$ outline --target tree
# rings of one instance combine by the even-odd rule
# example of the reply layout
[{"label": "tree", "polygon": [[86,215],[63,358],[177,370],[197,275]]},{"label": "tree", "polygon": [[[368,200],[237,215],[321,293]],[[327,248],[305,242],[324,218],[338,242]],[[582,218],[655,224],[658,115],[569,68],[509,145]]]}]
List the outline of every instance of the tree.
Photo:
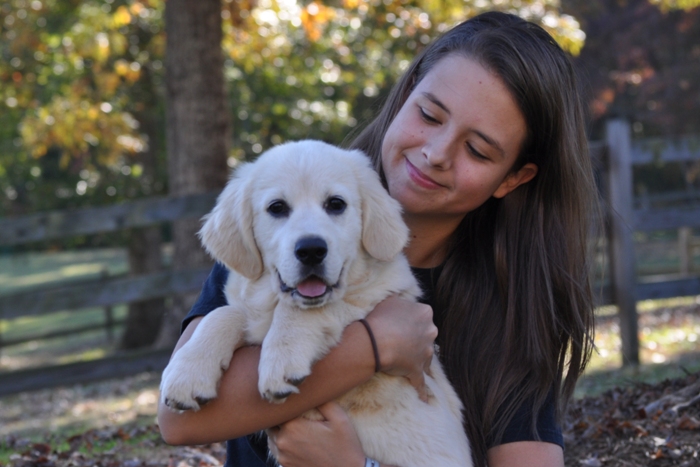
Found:
[{"label": "tree", "polygon": [[[586,43],[575,63],[590,92],[591,139],[602,139],[606,119],[623,117],[631,123],[636,138],[691,136],[700,137],[700,80],[700,1],[639,0],[582,2],[567,0],[563,5],[580,19],[586,32]],[[634,167],[634,190],[639,195],[673,191],[696,190],[700,189],[700,164],[696,161],[660,163]]]},{"label": "tree", "polygon": [[[24,145],[0,154],[0,163],[14,198],[11,208],[15,212],[80,206],[164,192],[166,184],[159,159],[161,153],[159,85],[162,28],[158,1],[135,1],[119,5],[94,1],[74,2],[65,0],[25,1],[17,0],[4,13],[5,37],[12,39],[3,49],[11,69],[3,74],[5,101],[19,120],[9,127],[20,134]],[[130,304],[121,347],[134,348],[149,345],[154,341],[164,309],[163,298]],[[127,244],[130,273],[136,275],[159,270],[162,266],[160,228],[135,229],[120,235]]]},{"label": "tree", "polygon": [[[222,188],[227,180],[227,165],[229,130],[229,122],[223,74],[221,11],[221,0],[168,0],[165,11],[167,40],[166,51],[166,97],[168,168],[171,196],[178,196],[199,193]],[[181,220],[173,223],[173,239],[174,245],[173,270],[181,270],[212,263],[201,248],[196,232],[200,229],[199,220]],[[159,340],[159,346],[171,346],[179,334],[172,329],[179,329],[179,323],[193,303],[193,296],[176,296],[170,315],[164,323]]]},{"label": "tree", "polygon": [[[289,139],[313,138],[340,143],[374,116],[379,103],[416,53],[432,38],[455,23],[493,7],[515,13],[548,28],[567,50],[577,54],[584,37],[575,18],[560,13],[559,0],[502,1],[496,5],[469,0],[346,0],[295,2],[272,0],[230,0],[198,2],[146,0],[9,0],[0,9],[1,46],[4,61],[0,61],[0,105],[7,107],[0,114],[0,170],[0,211],[17,214],[40,210],[103,204],[123,199],[167,192],[177,195],[216,190],[226,181],[228,168],[241,159],[250,159],[271,146]],[[195,235],[200,223],[193,221],[178,223],[172,231],[175,248],[173,266],[176,270],[208,263]],[[110,240],[130,241],[130,267],[135,274],[159,269],[157,228]],[[161,313],[153,303],[131,305],[124,346],[146,344]],[[176,339],[179,319],[191,303],[192,297],[174,300],[177,310],[166,320],[160,344]],[[166,46],[162,11],[166,15],[168,86],[163,83],[163,63]],[[166,96],[168,100],[167,137],[162,132]],[[167,178],[162,140],[166,139],[169,153]],[[234,129],[227,138],[228,118],[234,118]]]},{"label": "tree", "polygon": [[700,114],[696,111],[700,100],[700,47],[700,1],[636,0],[601,0],[594,2],[580,2],[573,0],[565,0],[564,7],[579,17],[586,32],[586,43],[576,60],[576,64],[590,89],[590,109],[593,122],[593,137],[600,137],[604,121],[611,117],[623,117],[630,120],[637,136],[665,136],[696,133],[700,127]]}]

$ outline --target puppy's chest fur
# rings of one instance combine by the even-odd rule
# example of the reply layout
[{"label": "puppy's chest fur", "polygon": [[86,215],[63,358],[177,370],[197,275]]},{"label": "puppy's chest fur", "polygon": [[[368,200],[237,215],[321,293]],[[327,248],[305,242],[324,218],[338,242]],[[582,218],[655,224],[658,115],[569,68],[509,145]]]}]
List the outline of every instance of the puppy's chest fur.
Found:
[{"label": "puppy's chest fur", "polygon": [[224,291],[228,303],[243,304],[246,326],[244,338],[247,345],[261,345],[272,325],[275,310],[281,302],[286,309],[299,313],[322,315],[335,315],[333,319],[327,321],[328,325],[334,327],[334,333],[339,333],[347,324],[364,317],[380,302],[394,293],[406,299],[416,299],[422,294],[417,282],[410,272],[410,268],[405,258],[401,255],[391,262],[377,261],[366,255],[360,262],[362,266],[354,266],[347,278],[348,283],[341,301],[332,301],[323,306],[311,308],[303,308],[296,306],[290,298],[280,291],[279,285],[273,274],[267,271],[258,279],[251,280],[233,271],[230,272]]}]

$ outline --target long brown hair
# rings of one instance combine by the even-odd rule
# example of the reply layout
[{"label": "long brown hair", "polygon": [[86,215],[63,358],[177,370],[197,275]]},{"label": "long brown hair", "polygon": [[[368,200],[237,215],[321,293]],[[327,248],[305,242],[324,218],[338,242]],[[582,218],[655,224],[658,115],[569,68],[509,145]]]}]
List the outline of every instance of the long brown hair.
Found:
[{"label": "long brown hair", "polygon": [[[512,94],[527,123],[528,132],[513,172],[530,161],[538,166],[538,176],[501,199],[492,198],[465,217],[451,238],[449,250],[437,287],[437,305],[445,314],[439,337],[440,353],[448,375],[465,405],[465,429],[471,441],[476,465],[484,465],[488,447],[498,444],[516,410],[527,401],[536,415],[548,397],[553,397],[559,419],[588,360],[592,346],[594,304],[590,284],[590,221],[597,212],[597,192],[588,153],[584,116],[575,75],[568,57],[545,30],[516,16],[491,11],[461,23],[433,42],[417,57],[393,89],[380,113],[351,144],[367,152],[384,180],[381,159],[382,140],[390,124],[414,88],[441,58],[456,53],[474,59],[500,78]],[[533,416],[533,434],[537,435]]]}]

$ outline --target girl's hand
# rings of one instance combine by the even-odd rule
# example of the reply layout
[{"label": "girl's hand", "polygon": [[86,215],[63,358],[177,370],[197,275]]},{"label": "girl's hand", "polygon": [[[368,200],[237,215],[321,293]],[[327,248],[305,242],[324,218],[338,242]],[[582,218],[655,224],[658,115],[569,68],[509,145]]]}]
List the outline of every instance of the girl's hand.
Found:
[{"label": "girl's hand", "polygon": [[342,408],[336,402],[329,402],[317,408],[325,420],[321,421],[312,421],[300,417],[268,430],[270,441],[276,446],[278,463],[285,467],[325,467],[331,465],[342,467],[346,466],[353,467],[363,466],[365,462],[365,456],[354,428],[349,418]]},{"label": "girl's hand", "polygon": [[382,301],[366,318],[373,331],[378,345],[381,370],[390,375],[406,377],[417,390],[422,400],[427,401],[428,395],[425,385],[424,373],[430,374],[430,367],[434,351],[434,344],[438,331],[432,320],[433,313],[431,306],[392,296]]}]

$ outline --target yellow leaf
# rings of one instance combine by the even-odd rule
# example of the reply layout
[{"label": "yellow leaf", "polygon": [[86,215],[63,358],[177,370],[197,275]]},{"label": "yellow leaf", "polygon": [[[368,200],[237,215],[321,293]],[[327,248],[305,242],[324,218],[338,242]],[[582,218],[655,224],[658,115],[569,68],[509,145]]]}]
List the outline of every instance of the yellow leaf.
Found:
[{"label": "yellow leaf", "polygon": [[120,27],[129,24],[131,21],[131,15],[128,10],[125,6],[120,6],[116,11],[113,16],[113,20],[116,27]]},{"label": "yellow leaf", "polygon": [[144,10],[144,6],[139,2],[136,2],[130,6],[131,13],[132,13],[136,16],[137,16]]},{"label": "yellow leaf", "polygon": [[114,64],[114,68],[116,73],[121,76],[125,76],[130,70],[129,64],[126,60],[122,59],[118,59]]},{"label": "yellow leaf", "polygon": [[307,35],[312,42],[315,42],[321,38],[323,31],[323,26],[335,17],[335,10],[334,9],[318,3],[314,1],[308,4],[302,11],[300,17],[302,24]]}]

